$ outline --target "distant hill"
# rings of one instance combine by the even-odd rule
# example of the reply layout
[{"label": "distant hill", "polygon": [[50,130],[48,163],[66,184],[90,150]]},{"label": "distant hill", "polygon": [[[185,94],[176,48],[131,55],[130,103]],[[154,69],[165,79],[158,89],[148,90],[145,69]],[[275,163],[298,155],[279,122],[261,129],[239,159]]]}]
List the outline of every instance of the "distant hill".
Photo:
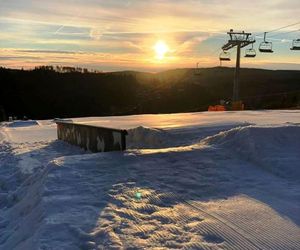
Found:
[{"label": "distant hill", "polygon": [[[232,95],[234,68],[219,67],[199,69],[196,75],[194,69],[177,69],[156,73],[128,71],[106,73],[98,72],[88,72],[84,70],[77,71],[73,68],[67,68],[68,72],[58,72],[51,67],[42,67],[31,71],[0,68],[1,89],[0,94],[0,119],[5,116],[16,116],[21,117],[25,116],[36,119],[43,119],[57,117],[69,117],[115,115],[150,113],[161,113],[199,111],[207,110],[208,105],[219,103],[221,99],[230,100]],[[247,109],[274,109],[300,107],[300,71],[249,69],[241,69],[240,94]]]}]

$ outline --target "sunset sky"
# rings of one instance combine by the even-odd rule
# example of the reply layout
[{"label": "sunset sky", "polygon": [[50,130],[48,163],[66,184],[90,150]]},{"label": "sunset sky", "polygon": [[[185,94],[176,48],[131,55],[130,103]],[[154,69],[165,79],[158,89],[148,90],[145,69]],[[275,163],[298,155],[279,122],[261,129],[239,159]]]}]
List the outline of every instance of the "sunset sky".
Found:
[{"label": "sunset sky", "polygon": [[[300,31],[292,32],[300,29],[300,0],[253,0],[249,1],[241,0],[234,1],[224,0],[155,0],[151,1],[137,0],[128,1],[124,0],[53,0],[49,1],[41,0],[0,0],[0,66],[15,68],[31,68],[38,65],[63,65],[78,66],[105,71],[128,70],[138,70],[154,72],[171,68],[194,67],[198,61],[200,67],[209,67],[219,65],[218,57],[222,46],[228,39],[226,33],[231,28],[235,30],[243,30],[257,34],[255,49],[262,40],[262,32],[269,31],[298,22],[298,24],[269,34],[275,52],[271,54],[258,54],[256,58],[242,59],[242,66],[275,69],[300,69],[300,51],[290,51],[292,39],[300,38]],[[235,60],[223,65],[232,66]],[[231,55],[234,59],[234,49]]]}]

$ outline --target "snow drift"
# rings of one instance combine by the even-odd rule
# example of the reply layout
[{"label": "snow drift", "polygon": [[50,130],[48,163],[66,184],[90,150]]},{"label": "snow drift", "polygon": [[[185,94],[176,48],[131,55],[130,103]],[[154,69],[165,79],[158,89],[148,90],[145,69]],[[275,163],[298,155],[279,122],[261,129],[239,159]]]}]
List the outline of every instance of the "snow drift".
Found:
[{"label": "snow drift", "polygon": [[141,126],[136,127],[127,130],[128,134],[126,141],[127,143],[127,148],[132,149],[158,149],[163,148],[185,146],[189,146],[196,143],[210,135],[214,135],[222,131],[226,131],[230,129],[234,128],[238,126],[249,126],[250,124],[246,122],[234,122],[229,124],[224,124],[216,126],[203,126],[199,127],[195,126],[189,126],[185,127],[168,129],[156,128]]},{"label": "snow drift", "polygon": [[[140,126],[136,128],[128,130],[127,144],[129,149],[159,149],[153,152],[157,152],[164,147],[164,152],[168,152],[168,147],[173,151],[177,146],[183,149],[199,148],[199,144],[220,150],[226,151],[227,155],[242,158],[265,170],[281,177],[296,180],[300,180],[300,125],[289,124],[272,126],[258,126],[243,124],[245,125],[232,128],[227,127],[211,128],[203,128],[199,130],[189,129],[190,135],[184,130],[175,130],[177,131],[149,128]],[[215,133],[215,135],[204,137],[210,133]]]},{"label": "snow drift", "polygon": [[229,155],[236,154],[248,160],[256,163],[256,164],[264,169],[280,176],[290,178],[296,180],[300,180],[300,126],[294,125],[285,125],[283,126],[248,126],[235,128],[204,139],[202,142],[206,144],[226,151]]}]

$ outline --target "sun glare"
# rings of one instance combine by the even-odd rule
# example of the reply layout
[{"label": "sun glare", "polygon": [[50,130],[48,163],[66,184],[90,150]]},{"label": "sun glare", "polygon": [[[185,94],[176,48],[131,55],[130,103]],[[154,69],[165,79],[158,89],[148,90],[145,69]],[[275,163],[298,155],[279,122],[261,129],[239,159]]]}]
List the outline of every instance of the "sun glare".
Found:
[{"label": "sun glare", "polygon": [[156,54],[156,58],[160,60],[164,59],[165,58],[165,54],[169,51],[169,48],[165,42],[160,40],[161,41],[157,41],[154,47],[155,52]]}]

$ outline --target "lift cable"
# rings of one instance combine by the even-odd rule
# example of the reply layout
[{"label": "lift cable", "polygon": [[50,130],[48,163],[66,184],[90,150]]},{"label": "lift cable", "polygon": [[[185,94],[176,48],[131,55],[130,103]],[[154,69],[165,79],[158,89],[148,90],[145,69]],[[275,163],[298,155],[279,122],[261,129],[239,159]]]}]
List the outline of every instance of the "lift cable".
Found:
[{"label": "lift cable", "polygon": [[[273,38],[271,37],[267,39],[271,40],[275,43],[282,43],[284,39],[284,43],[285,42],[292,42],[292,39],[285,39],[286,38],[282,39],[278,38]],[[256,38],[264,39],[263,38],[265,37],[261,36],[256,36]]]},{"label": "lift cable", "polygon": [[[296,25],[300,24],[300,21],[297,22],[292,24],[291,24],[278,28],[268,31],[265,33],[270,33],[281,30],[285,28],[291,27]],[[257,34],[254,36],[259,36],[264,35],[265,32]]]},{"label": "lift cable", "polygon": [[295,30],[282,33],[280,33],[273,35],[269,36],[269,39],[271,37],[275,37],[276,36],[288,34],[298,32],[300,31],[300,29],[297,29]]},{"label": "lift cable", "polygon": [[269,33],[281,30],[282,29],[297,25],[298,24],[300,24],[300,21],[297,22],[286,26],[284,26],[280,28],[278,28],[267,32]]}]

